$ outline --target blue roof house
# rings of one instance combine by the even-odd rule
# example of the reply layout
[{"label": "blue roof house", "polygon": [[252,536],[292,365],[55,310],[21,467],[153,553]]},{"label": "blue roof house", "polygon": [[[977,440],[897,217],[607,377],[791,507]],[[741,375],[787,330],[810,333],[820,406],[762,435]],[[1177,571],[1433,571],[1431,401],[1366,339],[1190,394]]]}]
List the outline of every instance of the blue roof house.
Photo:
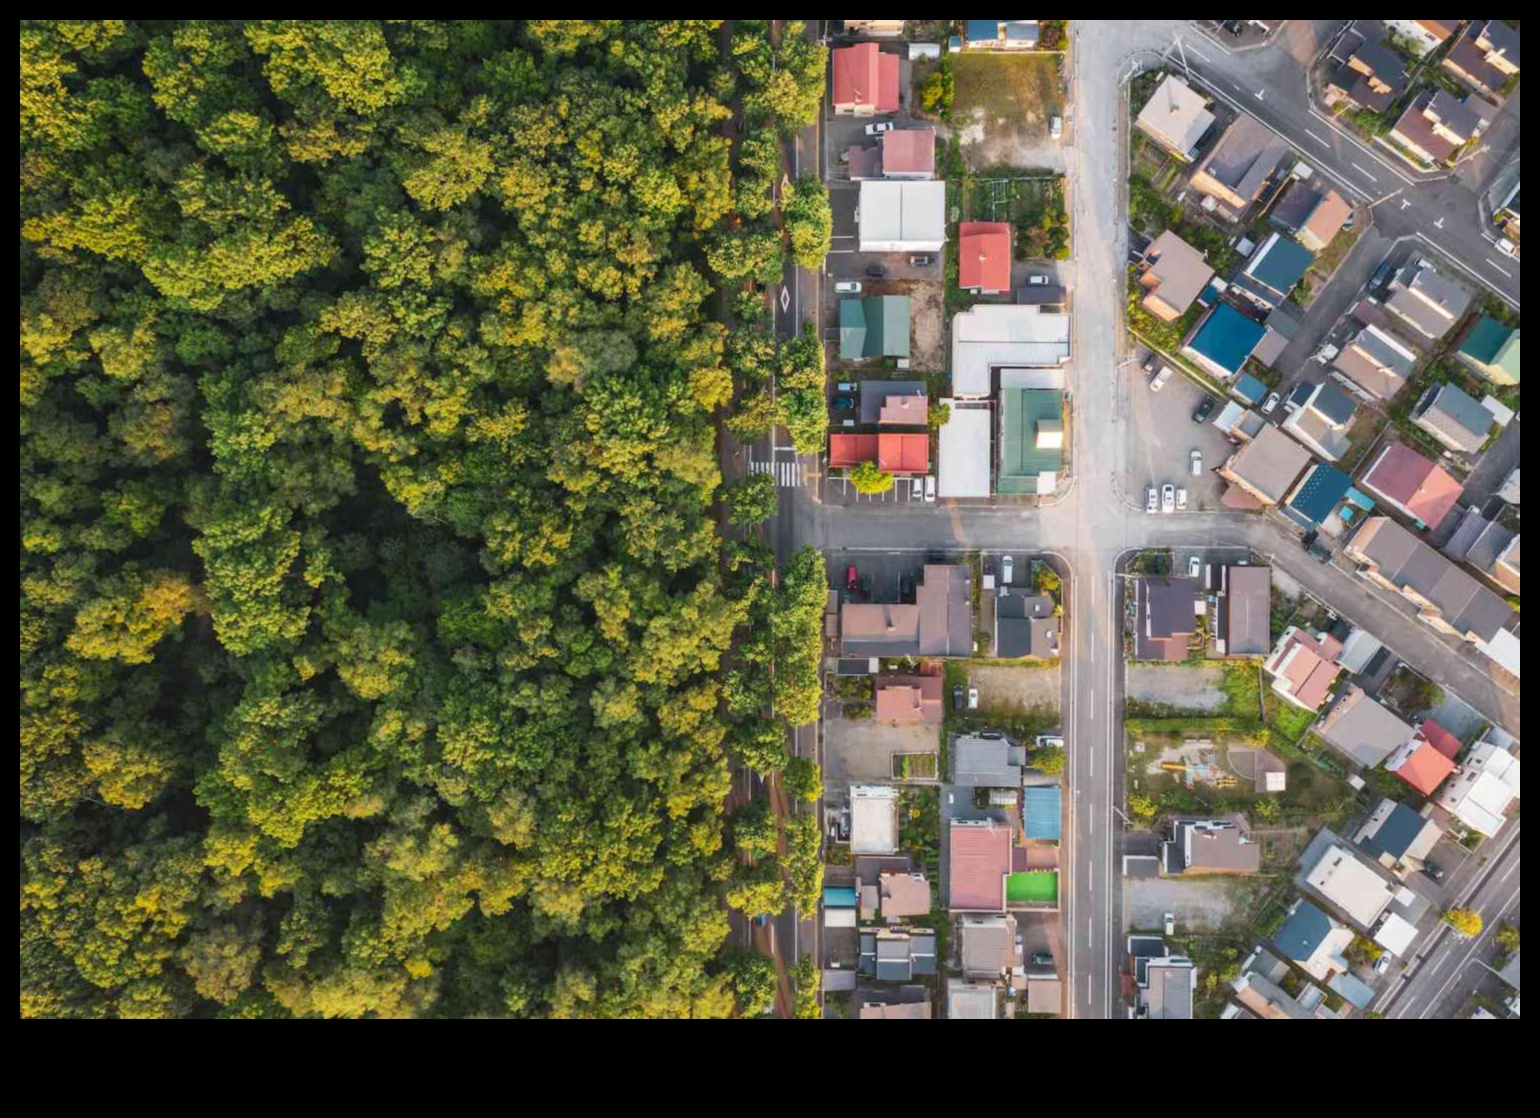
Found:
[{"label": "blue roof house", "polygon": [[1305,476],[1284,505],[1284,512],[1307,529],[1323,523],[1351,488],[1351,479],[1346,473],[1331,465],[1318,463]]},{"label": "blue roof house", "polygon": [[1290,959],[1315,978],[1324,980],[1333,972],[1347,971],[1348,967],[1342,953],[1352,941],[1354,933],[1308,900],[1297,901],[1273,939],[1274,944]]},{"label": "blue roof house", "polygon": [[1061,808],[1060,787],[1056,785],[1037,785],[1024,788],[1022,798],[1023,834],[1025,838],[1058,842],[1061,837]]},{"label": "blue roof house", "polygon": [[1260,245],[1232,281],[1232,285],[1254,302],[1268,309],[1275,308],[1287,300],[1291,291],[1297,286],[1315,259],[1312,253],[1296,242],[1275,231]]},{"label": "blue roof house", "polygon": [[1200,323],[1192,335],[1182,347],[1180,352],[1213,376],[1228,381],[1238,374],[1265,334],[1265,327],[1249,318],[1228,303],[1219,303]]},{"label": "blue roof house", "polygon": [[1252,375],[1243,373],[1235,381],[1230,390],[1232,394],[1249,405],[1259,404],[1265,397],[1267,390],[1264,383]]}]

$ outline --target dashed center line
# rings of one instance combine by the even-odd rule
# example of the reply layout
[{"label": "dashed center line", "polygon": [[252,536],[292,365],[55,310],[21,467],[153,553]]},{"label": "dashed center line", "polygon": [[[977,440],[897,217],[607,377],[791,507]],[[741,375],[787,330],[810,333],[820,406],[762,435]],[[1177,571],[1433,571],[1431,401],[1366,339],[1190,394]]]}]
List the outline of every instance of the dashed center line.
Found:
[{"label": "dashed center line", "polygon": [[1512,274],[1505,269],[1496,264],[1496,263],[1488,257],[1486,261],[1490,267],[1507,277],[1511,278]]},{"label": "dashed center line", "polygon": [[1350,164],[1353,167],[1372,181],[1377,182],[1379,181],[1376,176],[1355,162]]},{"label": "dashed center line", "polygon": [[1330,142],[1306,128],[1304,131],[1306,135],[1324,146],[1330,147]]}]

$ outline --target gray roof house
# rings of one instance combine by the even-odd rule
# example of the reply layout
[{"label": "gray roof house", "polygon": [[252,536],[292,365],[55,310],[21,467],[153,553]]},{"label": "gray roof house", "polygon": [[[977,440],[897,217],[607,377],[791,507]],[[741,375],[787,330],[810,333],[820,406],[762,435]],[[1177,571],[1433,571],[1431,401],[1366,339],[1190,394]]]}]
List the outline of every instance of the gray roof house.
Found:
[{"label": "gray roof house", "polygon": [[1023,950],[1017,935],[1017,919],[1010,915],[979,916],[966,916],[961,919],[961,955],[963,972],[966,977],[990,979],[997,978],[1023,965]]},{"label": "gray roof house", "polygon": [[1215,121],[1215,115],[1207,109],[1207,100],[1175,75],[1169,75],[1162,81],[1138,115],[1136,127],[1160,147],[1186,161],[1190,161],[1199,142]]},{"label": "gray roof house", "polygon": [[1353,398],[1339,386],[1328,381],[1310,386],[1302,404],[1289,411],[1281,426],[1298,441],[1328,462],[1337,462],[1350,448],[1350,432],[1356,416],[1357,405]]},{"label": "gray roof house", "polygon": [[1288,153],[1288,149],[1265,124],[1248,115],[1242,115],[1233,122],[1198,166],[1190,181],[1192,188],[1215,199],[1237,217],[1257,199],[1264,185]]},{"label": "gray roof house", "polygon": [[1256,873],[1260,867],[1260,846],[1251,839],[1238,816],[1224,819],[1180,819],[1173,822],[1171,838],[1161,843],[1161,870],[1167,875],[1215,873]]},{"label": "gray roof house", "polygon": [[1443,835],[1438,826],[1409,806],[1386,797],[1382,799],[1357,833],[1355,840],[1359,847],[1377,859],[1383,867],[1394,870],[1399,866],[1417,870]]},{"label": "gray roof house", "polygon": [[1472,455],[1481,449],[1495,422],[1492,413],[1454,384],[1443,383],[1432,386],[1414,408],[1414,424],[1451,449]]},{"label": "gray roof house", "polygon": [[1357,685],[1348,685],[1337,702],[1315,725],[1314,732],[1330,745],[1366,768],[1374,768],[1415,735],[1415,729],[1389,710],[1371,698]]},{"label": "gray roof house", "polygon": [[1343,345],[1333,363],[1336,369],[1376,399],[1387,400],[1395,396],[1404,385],[1416,362],[1417,352],[1379,326],[1370,324],[1365,326]]},{"label": "gray roof house", "polygon": [[1220,567],[1221,583],[1217,596],[1217,624],[1215,638],[1217,650],[1224,656],[1265,656],[1271,649],[1270,622],[1271,568],[1257,565],[1228,565]]},{"label": "gray roof house", "polygon": [[1055,616],[1052,599],[1040,595],[1012,594],[1003,589],[995,595],[995,656],[1003,658],[1029,658],[1041,659],[1058,657],[1060,648],[1061,617]]},{"label": "gray roof house", "polygon": [[1439,273],[1424,256],[1414,253],[1396,274],[1390,285],[1391,296],[1384,305],[1385,309],[1398,317],[1418,334],[1430,339],[1440,339],[1463,317],[1471,302],[1471,296],[1464,288]]},{"label": "gray roof house", "polygon": [[1145,660],[1186,660],[1190,639],[1195,630],[1195,593],[1198,585],[1191,579],[1183,577],[1144,577],[1136,582],[1135,658]]},{"label": "gray roof house", "polygon": [[1149,959],[1146,968],[1147,983],[1139,987],[1138,1014],[1139,1019],[1192,1019],[1197,978],[1197,968],[1190,959],[1178,956]]},{"label": "gray roof house", "polygon": [[915,977],[937,973],[937,938],[934,930],[925,928],[889,928],[860,932],[859,939],[858,973],[882,981],[909,982]]},{"label": "gray roof house", "polygon": [[961,787],[1020,788],[1022,783],[1022,772],[1025,762],[1025,749],[1021,746],[1012,746],[1003,736],[985,737],[974,735],[958,736],[952,746],[953,766],[953,783]]}]

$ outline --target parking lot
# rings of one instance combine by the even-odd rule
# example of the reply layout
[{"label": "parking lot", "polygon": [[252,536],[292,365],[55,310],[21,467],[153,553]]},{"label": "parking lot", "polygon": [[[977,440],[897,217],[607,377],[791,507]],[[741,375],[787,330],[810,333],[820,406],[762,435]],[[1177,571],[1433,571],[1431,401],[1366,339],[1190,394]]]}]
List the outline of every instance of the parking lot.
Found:
[{"label": "parking lot", "polygon": [[[901,580],[906,578],[917,586],[926,562],[951,563],[961,561],[961,555],[936,552],[934,559],[911,552],[829,552],[827,563],[831,586],[843,596],[847,594],[847,576],[851,567],[855,568],[860,589],[848,600],[895,603],[901,600]],[[908,600],[913,601],[912,591]]]},{"label": "parking lot", "polygon": [[[1124,489],[1130,501],[1142,507],[1147,484],[1159,487],[1167,483],[1188,490],[1188,511],[1216,511],[1226,483],[1214,472],[1236,450],[1229,440],[1212,422],[1226,402],[1218,399],[1208,420],[1195,424],[1191,416],[1207,393],[1194,382],[1176,371],[1158,392],[1149,390],[1150,381],[1141,370],[1147,354],[1140,350],[1134,364],[1127,366],[1130,424],[1133,439]],[[1192,475],[1190,455],[1195,448],[1202,453],[1202,475]]]}]

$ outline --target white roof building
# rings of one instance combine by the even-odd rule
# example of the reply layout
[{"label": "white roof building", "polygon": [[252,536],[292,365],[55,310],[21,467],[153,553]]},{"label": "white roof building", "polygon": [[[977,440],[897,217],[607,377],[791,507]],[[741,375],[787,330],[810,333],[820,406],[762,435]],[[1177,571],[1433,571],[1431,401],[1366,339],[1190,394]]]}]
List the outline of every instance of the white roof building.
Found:
[{"label": "white roof building", "polygon": [[987,404],[951,401],[941,401],[949,407],[949,419],[939,430],[938,461],[938,493],[941,498],[976,498],[989,496],[991,487],[991,439],[993,424],[993,411]]},{"label": "white roof building", "polygon": [[1043,305],[980,304],[955,316],[952,325],[952,353],[951,370],[954,396],[986,398],[992,390],[992,370],[999,368],[1059,367],[1068,360],[1070,352],[1070,319],[1068,313],[1047,310]]},{"label": "white roof building", "polygon": [[939,252],[945,245],[946,185],[944,181],[867,180],[860,184],[857,218],[860,252]]},{"label": "white roof building", "polygon": [[1394,890],[1390,884],[1346,847],[1332,843],[1306,877],[1306,882],[1363,929],[1372,926],[1389,905],[1394,895]]},{"label": "white roof building", "polygon": [[1482,741],[1473,746],[1457,774],[1445,782],[1437,804],[1468,827],[1488,837],[1495,835],[1502,825],[1508,808],[1520,795],[1520,760],[1490,741]]},{"label": "white roof building", "polygon": [[1417,935],[1416,927],[1399,915],[1392,913],[1386,917],[1372,939],[1390,954],[1397,957],[1405,957]]},{"label": "white roof building", "polygon": [[897,812],[898,790],[892,786],[870,785],[852,785],[850,790],[851,832],[851,850],[853,854],[891,854],[897,852]]}]

